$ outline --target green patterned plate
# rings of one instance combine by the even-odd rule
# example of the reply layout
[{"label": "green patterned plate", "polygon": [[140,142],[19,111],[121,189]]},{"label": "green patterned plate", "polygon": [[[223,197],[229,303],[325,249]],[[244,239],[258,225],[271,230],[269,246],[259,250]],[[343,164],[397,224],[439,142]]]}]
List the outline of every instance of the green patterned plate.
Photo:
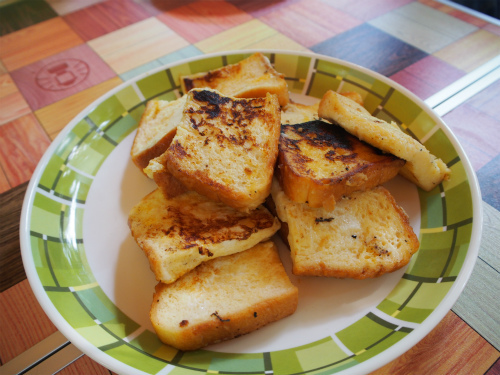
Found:
[{"label": "green patterned plate", "polygon": [[[293,98],[304,103],[316,101],[328,90],[357,91],[363,96],[366,108],[377,117],[397,122],[403,130],[419,140],[452,169],[452,178],[429,192],[424,192],[399,176],[387,185],[408,214],[422,246],[406,268],[373,280],[344,280],[290,276],[299,289],[299,307],[294,315],[247,335],[194,352],[182,352],[162,344],[155,335],[148,317],[155,281],[146,259],[129,234],[127,216],[130,208],[155,187],[131,162],[129,154],[136,127],[147,101],[154,98],[172,100],[179,96],[179,75],[209,70],[247,58],[253,50],[198,57],[162,67],[123,84],[95,102],[72,121],[50,146],[32,177],[24,203],[21,222],[21,246],[25,269],[34,292],[46,313],[62,333],[83,352],[113,371],[125,374],[196,374],[203,373],[266,374],[299,374],[368,373],[398,357],[422,339],[449,311],[467,282],[477,257],[481,230],[481,200],[476,177],[460,145],[445,124],[417,97],[385,77],[353,64],[314,54],[264,51],[276,68],[285,75]],[[286,269],[290,272],[290,260],[284,245],[277,240]]]}]

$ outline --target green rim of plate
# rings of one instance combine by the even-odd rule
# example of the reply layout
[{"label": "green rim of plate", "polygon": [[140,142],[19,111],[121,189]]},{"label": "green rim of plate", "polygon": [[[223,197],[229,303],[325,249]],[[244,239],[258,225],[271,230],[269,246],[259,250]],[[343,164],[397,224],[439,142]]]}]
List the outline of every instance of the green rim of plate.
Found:
[{"label": "green rim of plate", "polygon": [[86,199],[94,177],[105,160],[120,142],[136,128],[147,101],[153,99],[173,100],[179,96],[179,76],[209,70],[233,63],[249,56],[251,52],[202,57],[166,67],[128,82],[84,113],[64,135],[48,158],[35,184],[30,215],[28,219],[29,250],[39,280],[47,297],[65,321],[93,347],[120,362],[148,374],[154,374],[172,364],[170,374],[227,373],[254,374],[331,374],[356,366],[385,351],[413,332],[442,302],[456,281],[469,251],[473,225],[473,198],[464,162],[435,115],[415,102],[415,97],[390,81],[352,64],[321,56],[283,53],[266,53],[277,70],[285,75],[291,92],[320,98],[327,90],[356,91],[362,94],[367,109],[377,117],[396,122],[406,132],[419,140],[434,154],[442,159],[452,170],[452,177],[429,192],[419,190],[421,209],[420,248],[397,285],[375,309],[359,320],[338,332],[331,332],[323,339],[301,346],[273,352],[246,354],[236,354],[207,351],[182,352],[162,344],[153,332],[140,329],[139,325],[120,311],[104,293],[96,281],[86,259],[82,228]]}]

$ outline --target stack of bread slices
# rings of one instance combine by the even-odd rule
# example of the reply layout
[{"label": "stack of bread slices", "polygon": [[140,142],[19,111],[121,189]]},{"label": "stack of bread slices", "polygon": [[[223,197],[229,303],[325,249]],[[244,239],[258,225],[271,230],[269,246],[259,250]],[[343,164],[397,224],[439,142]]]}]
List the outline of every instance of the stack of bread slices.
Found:
[{"label": "stack of bread slices", "polygon": [[214,343],[243,335],[294,313],[298,303],[298,289],[291,282],[282,264],[273,236],[278,232],[289,247],[294,275],[363,279],[394,271],[406,265],[420,244],[410,225],[408,217],[383,184],[400,173],[425,190],[431,189],[449,176],[449,168],[396,126],[371,116],[363,107],[363,99],[359,94],[328,91],[320,102],[314,105],[295,103],[290,98],[284,76],[275,70],[263,53],[256,53],[241,62],[212,71],[179,78],[184,96],[172,101],[152,100],[148,102],[137,131],[131,151],[132,160],[147,176],[156,182],[158,188],[141,200],[130,212],[129,225],[132,235],[147,257],[158,282],[150,311],[151,321],[160,340],[180,350],[195,350]]}]

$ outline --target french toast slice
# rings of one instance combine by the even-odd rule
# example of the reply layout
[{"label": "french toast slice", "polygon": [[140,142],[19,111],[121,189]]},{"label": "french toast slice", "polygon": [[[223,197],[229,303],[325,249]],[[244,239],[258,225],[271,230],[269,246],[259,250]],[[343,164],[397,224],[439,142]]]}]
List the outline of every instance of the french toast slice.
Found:
[{"label": "french toast slice", "polygon": [[390,123],[370,115],[366,109],[348,98],[333,91],[328,91],[323,97],[320,103],[318,112],[320,117],[339,125],[358,138],[385,152],[390,153],[406,161],[405,165],[401,170],[401,174],[421,188],[427,191],[431,190],[444,180],[449,179],[451,171],[443,161],[430,153],[421,143],[404,132],[394,123]]},{"label": "french toast slice", "polygon": [[166,162],[167,155],[165,151],[163,154],[153,159],[151,159],[147,167],[143,171],[150,179],[154,180],[156,184],[166,198],[169,199],[173,198],[188,191],[188,188],[185,186],[169,172],[166,166],[167,160]]},{"label": "french toast slice", "polygon": [[298,300],[298,290],[291,282],[282,264],[275,244],[271,240],[256,245],[245,251],[205,262],[170,285],[157,284],[150,312],[150,319],[157,334],[161,341],[180,350],[196,350],[208,345],[249,333],[292,314],[296,311]]},{"label": "french toast slice", "polygon": [[292,271],[295,275],[361,279],[377,277],[395,271],[408,264],[412,256],[419,248],[419,241],[411,226],[407,215],[387,189],[379,186],[367,191],[353,193],[339,201],[333,211],[328,211],[322,208],[315,208],[303,203],[296,203],[289,199],[281,188],[277,180],[273,180],[272,197],[279,219],[287,225],[287,243],[290,249],[293,267]]},{"label": "french toast slice", "polygon": [[300,124],[292,125],[282,125],[279,147],[279,153],[276,174],[285,193],[293,202],[306,203],[312,207],[323,207],[327,210],[333,210],[336,202],[344,196],[357,191],[367,190],[384,183],[396,176],[406,162],[390,154],[384,154],[379,150],[357,139],[339,126],[320,120],[316,120]]},{"label": "french toast slice", "polygon": [[236,98],[225,96],[215,90],[207,89],[193,89],[188,94],[183,117],[177,128],[176,134],[164,157],[164,164],[169,173],[189,190],[193,190],[214,200],[222,202],[237,209],[248,212],[263,203],[270,192],[272,176],[277,157],[280,128],[280,109],[276,95],[267,94],[265,98]]},{"label": "french toast slice", "polygon": [[174,101],[158,100],[152,100],[147,102],[145,110],[141,117],[131,150],[131,158],[135,165],[142,171],[148,164],[150,160],[163,154],[167,149],[174,137],[177,125],[182,117],[184,106],[187,98],[184,96]]},{"label": "french toast slice", "polygon": [[171,199],[166,199],[158,188],[141,200],[129,213],[128,223],[133,237],[148,259],[152,270],[157,280],[166,283],[170,283],[200,264],[208,260],[246,250],[258,243],[269,238],[276,233],[280,226],[279,221],[267,209],[262,206],[246,214],[219,202],[215,202],[192,191],[181,194]]},{"label": "french toast slice", "polygon": [[362,97],[358,92],[354,91],[349,91],[347,92],[340,92],[340,94],[356,102],[358,105],[363,106],[364,106],[364,101]]},{"label": "french toast slice", "polygon": [[289,98],[288,86],[285,80],[284,75],[276,71],[266,56],[258,52],[235,64],[230,64],[218,69],[186,76],[181,76],[180,81],[182,90],[185,94],[194,88],[209,88],[214,89],[226,95],[241,98],[250,98],[265,97],[267,93],[276,94],[281,106],[287,105]]},{"label": "french toast slice", "polygon": [[281,125],[290,125],[302,123],[319,119],[318,111],[319,105],[319,101],[316,103],[311,105],[307,105],[295,102],[291,100],[286,106],[282,107],[281,116]]},{"label": "french toast slice", "polygon": [[[288,104],[282,107],[281,118],[281,123],[286,125],[290,125],[303,123],[319,119],[318,111],[320,102],[319,99],[316,103],[308,105],[293,101],[294,100],[290,99]],[[357,102],[358,104],[363,105],[363,99],[361,95],[357,92],[353,91],[347,91],[340,94],[343,95]]]}]

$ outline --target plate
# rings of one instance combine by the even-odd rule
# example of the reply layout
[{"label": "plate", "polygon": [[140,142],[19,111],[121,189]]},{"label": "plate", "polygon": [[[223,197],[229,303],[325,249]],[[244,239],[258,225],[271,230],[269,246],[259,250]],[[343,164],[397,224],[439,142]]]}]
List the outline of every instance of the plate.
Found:
[{"label": "plate", "polygon": [[455,137],[439,117],[412,93],[384,76],[347,62],[315,54],[280,51],[262,51],[285,76],[293,99],[307,104],[318,100],[327,90],[359,92],[363,96],[366,108],[377,117],[398,123],[403,130],[419,140],[434,154],[445,161],[452,171],[452,178],[426,193],[399,176],[386,185],[409,215],[411,223],[421,242],[420,249],[405,269],[371,280],[341,280],[329,278],[297,277],[291,275],[289,253],[277,237],[283,264],[299,289],[299,305],[296,313],[250,334],[194,352],[182,352],[162,344],[155,335],[148,317],[155,281],[147,260],[130,235],[127,223],[128,212],[138,201],[156,187],[130,161],[130,149],[138,122],[148,99],[172,100],[179,97],[179,75],[209,70],[239,61],[256,51],[236,51],[202,56],[162,67],[122,84],[85,109],[58,135],[41,160],[29,184],[22,211],[20,236],[23,261],[30,284],[43,309],[61,332],[80,350],[112,371],[123,374],[198,374],[202,372],[245,374],[367,373],[380,367],[401,355],[425,336],[449,311],[466,284],[477,257],[482,223],[481,200],[476,177],[467,158]]}]

